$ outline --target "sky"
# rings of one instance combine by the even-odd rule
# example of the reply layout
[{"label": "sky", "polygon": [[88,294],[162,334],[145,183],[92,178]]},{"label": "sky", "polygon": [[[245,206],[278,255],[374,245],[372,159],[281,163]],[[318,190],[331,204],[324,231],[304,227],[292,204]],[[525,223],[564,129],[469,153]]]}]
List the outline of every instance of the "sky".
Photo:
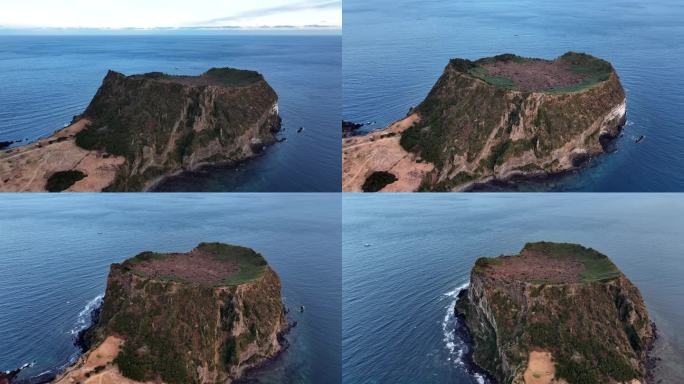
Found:
[{"label": "sky", "polygon": [[243,28],[270,28],[287,26],[300,28],[323,27],[341,28],[342,20],[341,0],[58,0],[0,0],[0,28],[20,29],[25,28],[73,28],[108,29],[139,28],[143,29],[168,28],[238,27]]}]

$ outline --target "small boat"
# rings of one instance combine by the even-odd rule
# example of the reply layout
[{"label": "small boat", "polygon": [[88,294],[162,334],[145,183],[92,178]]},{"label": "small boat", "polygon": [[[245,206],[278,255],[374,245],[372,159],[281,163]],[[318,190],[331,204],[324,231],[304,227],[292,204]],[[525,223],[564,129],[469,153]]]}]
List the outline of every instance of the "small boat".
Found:
[{"label": "small boat", "polygon": [[635,143],[638,143],[642,141],[645,137],[644,135],[640,135],[635,141]]},{"label": "small boat", "polygon": [[370,243],[366,243],[365,242],[364,247],[369,247],[372,245]]}]

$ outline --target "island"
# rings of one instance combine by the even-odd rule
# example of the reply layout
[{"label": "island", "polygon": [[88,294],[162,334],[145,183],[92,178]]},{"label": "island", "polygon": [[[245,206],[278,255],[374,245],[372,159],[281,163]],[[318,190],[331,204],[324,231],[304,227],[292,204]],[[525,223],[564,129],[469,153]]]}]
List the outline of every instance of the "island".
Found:
[{"label": "island", "polygon": [[161,382],[172,384],[205,383],[231,383],[241,377],[247,370],[258,366],[277,356],[286,345],[282,335],[289,327],[281,297],[281,286],[279,278],[260,254],[249,248],[218,243],[202,243],[188,253],[164,253],[144,252],[119,264],[113,264],[109,273],[105,295],[97,323],[79,337],[86,350],[75,364],[57,377],[53,383],[154,383]]},{"label": "island", "polygon": [[259,72],[229,68],[213,68],[198,76],[178,76],[156,73],[126,76],[109,70],[96,94],[83,114],[75,117],[73,123],[50,136],[30,144],[0,152],[0,191],[143,191],[151,189],[167,177],[211,165],[233,164],[257,155],[275,141],[275,134],[280,130],[281,122],[278,111],[278,96]]},{"label": "island", "polygon": [[506,54],[476,60],[452,59],[425,99],[409,111],[408,116],[382,129],[363,136],[343,138],[343,191],[362,191],[365,180],[375,172],[391,173],[396,180],[385,184],[381,191],[465,191],[476,189],[486,189],[487,185],[518,182],[529,179],[542,179],[580,169],[593,157],[611,150],[613,139],[618,136],[627,119],[625,94],[616,72],[610,63],[587,54],[569,52],[553,60],[529,58]]},{"label": "island", "polygon": [[640,292],[612,262],[608,257],[595,250],[575,244],[539,242],[526,244],[519,255],[477,259],[471,274],[470,286],[460,293],[455,310],[457,316],[465,326],[472,345],[470,357],[475,364],[500,383],[609,383],[643,383],[647,373],[648,353],[655,338],[655,328],[651,321]]}]

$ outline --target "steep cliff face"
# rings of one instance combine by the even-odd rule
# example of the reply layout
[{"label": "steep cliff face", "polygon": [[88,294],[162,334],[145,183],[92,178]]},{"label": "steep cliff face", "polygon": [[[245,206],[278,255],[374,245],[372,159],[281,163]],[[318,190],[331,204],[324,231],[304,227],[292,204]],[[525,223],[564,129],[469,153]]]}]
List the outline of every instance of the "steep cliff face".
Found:
[{"label": "steep cliff face", "polygon": [[[167,383],[229,383],[242,375],[245,369],[255,366],[276,355],[282,348],[279,337],[288,327],[281,298],[279,278],[262,257],[251,249],[215,243],[203,244],[186,254],[161,254],[145,252],[120,264],[112,264],[99,322],[84,338],[92,347],[76,368],[56,382],[62,383],[77,382],[79,377],[94,380],[104,374],[118,374],[135,382],[160,381]],[[89,371],[87,360],[107,354],[102,351],[104,345],[106,350],[116,350],[110,362],[99,363],[99,372],[92,363]]]},{"label": "steep cliff face", "polygon": [[0,152],[0,191],[135,191],[148,190],[165,177],[207,165],[237,162],[253,156],[275,141],[274,135],[281,128],[276,93],[258,72],[227,68],[214,68],[199,76],[173,76],[160,73],[126,76],[109,70],[95,96],[83,114],[75,118],[74,123],[46,138],[25,146]]},{"label": "steep cliff face", "polygon": [[424,188],[443,190],[461,187],[469,182],[494,178],[507,179],[514,175],[556,173],[580,167],[589,157],[602,153],[608,140],[616,136],[624,123],[626,107],[624,91],[614,70],[608,62],[584,54],[568,53],[553,61],[527,59],[511,55],[502,55],[473,62],[460,59],[451,60],[445,71],[426,98],[416,109],[422,121],[403,132],[401,142],[405,149],[418,152],[426,160],[436,164],[436,171],[426,178]]},{"label": "steep cliff face", "polygon": [[161,176],[184,170],[190,170],[204,164],[245,159],[261,151],[264,146],[274,141],[274,133],[280,129],[276,94],[260,74],[250,71],[224,68],[210,70],[199,76],[173,76],[157,73],[127,76],[111,71],[106,76],[100,88],[82,116],[91,123],[76,135],[76,144],[84,149],[104,151],[109,154],[125,157],[126,161],[120,169],[114,182],[108,189],[116,191],[144,190]]},{"label": "steep cliff face", "polygon": [[645,378],[647,352],[655,336],[643,299],[638,290],[607,257],[593,250],[575,244],[533,243],[525,246],[519,255],[479,259],[473,269],[469,288],[461,293],[455,311],[465,321],[473,340],[473,361],[502,383],[639,383]]},{"label": "steep cliff face", "polygon": [[[407,118],[365,138],[352,138],[344,140],[347,190],[359,190],[351,178],[359,178],[358,185],[363,184],[363,178],[377,171],[389,172],[397,176],[397,185],[414,190],[437,191],[467,190],[479,184],[500,180],[510,180],[516,176],[529,177],[561,173],[581,167],[588,159],[605,151],[611,138],[617,136],[625,121],[626,105],[624,92],[612,64],[589,55],[570,52],[554,60],[532,59],[508,54],[476,60],[452,59],[424,101],[410,111]],[[420,182],[405,181],[420,176]],[[397,189],[391,183],[389,191]],[[425,168],[426,163],[435,167]]]}]

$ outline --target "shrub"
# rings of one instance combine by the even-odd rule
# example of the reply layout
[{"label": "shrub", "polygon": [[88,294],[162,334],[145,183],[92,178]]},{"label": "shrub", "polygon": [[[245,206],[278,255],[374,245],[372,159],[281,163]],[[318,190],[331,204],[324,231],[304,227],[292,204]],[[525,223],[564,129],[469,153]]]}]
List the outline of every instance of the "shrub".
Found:
[{"label": "shrub", "polygon": [[46,185],[46,190],[50,192],[58,192],[66,190],[78,181],[86,177],[87,175],[81,171],[75,170],[70,170],[66,171],[61,171],[53,173],[49,178]]},{"label": "shrub", "polygon": [[397,179],[395,175],[389,172],[383,171],[376,171],[371,174],[365,181],[362,187],[364,192],[375,192],[379,191],[387,185],[392,183],[396,181]]}]

